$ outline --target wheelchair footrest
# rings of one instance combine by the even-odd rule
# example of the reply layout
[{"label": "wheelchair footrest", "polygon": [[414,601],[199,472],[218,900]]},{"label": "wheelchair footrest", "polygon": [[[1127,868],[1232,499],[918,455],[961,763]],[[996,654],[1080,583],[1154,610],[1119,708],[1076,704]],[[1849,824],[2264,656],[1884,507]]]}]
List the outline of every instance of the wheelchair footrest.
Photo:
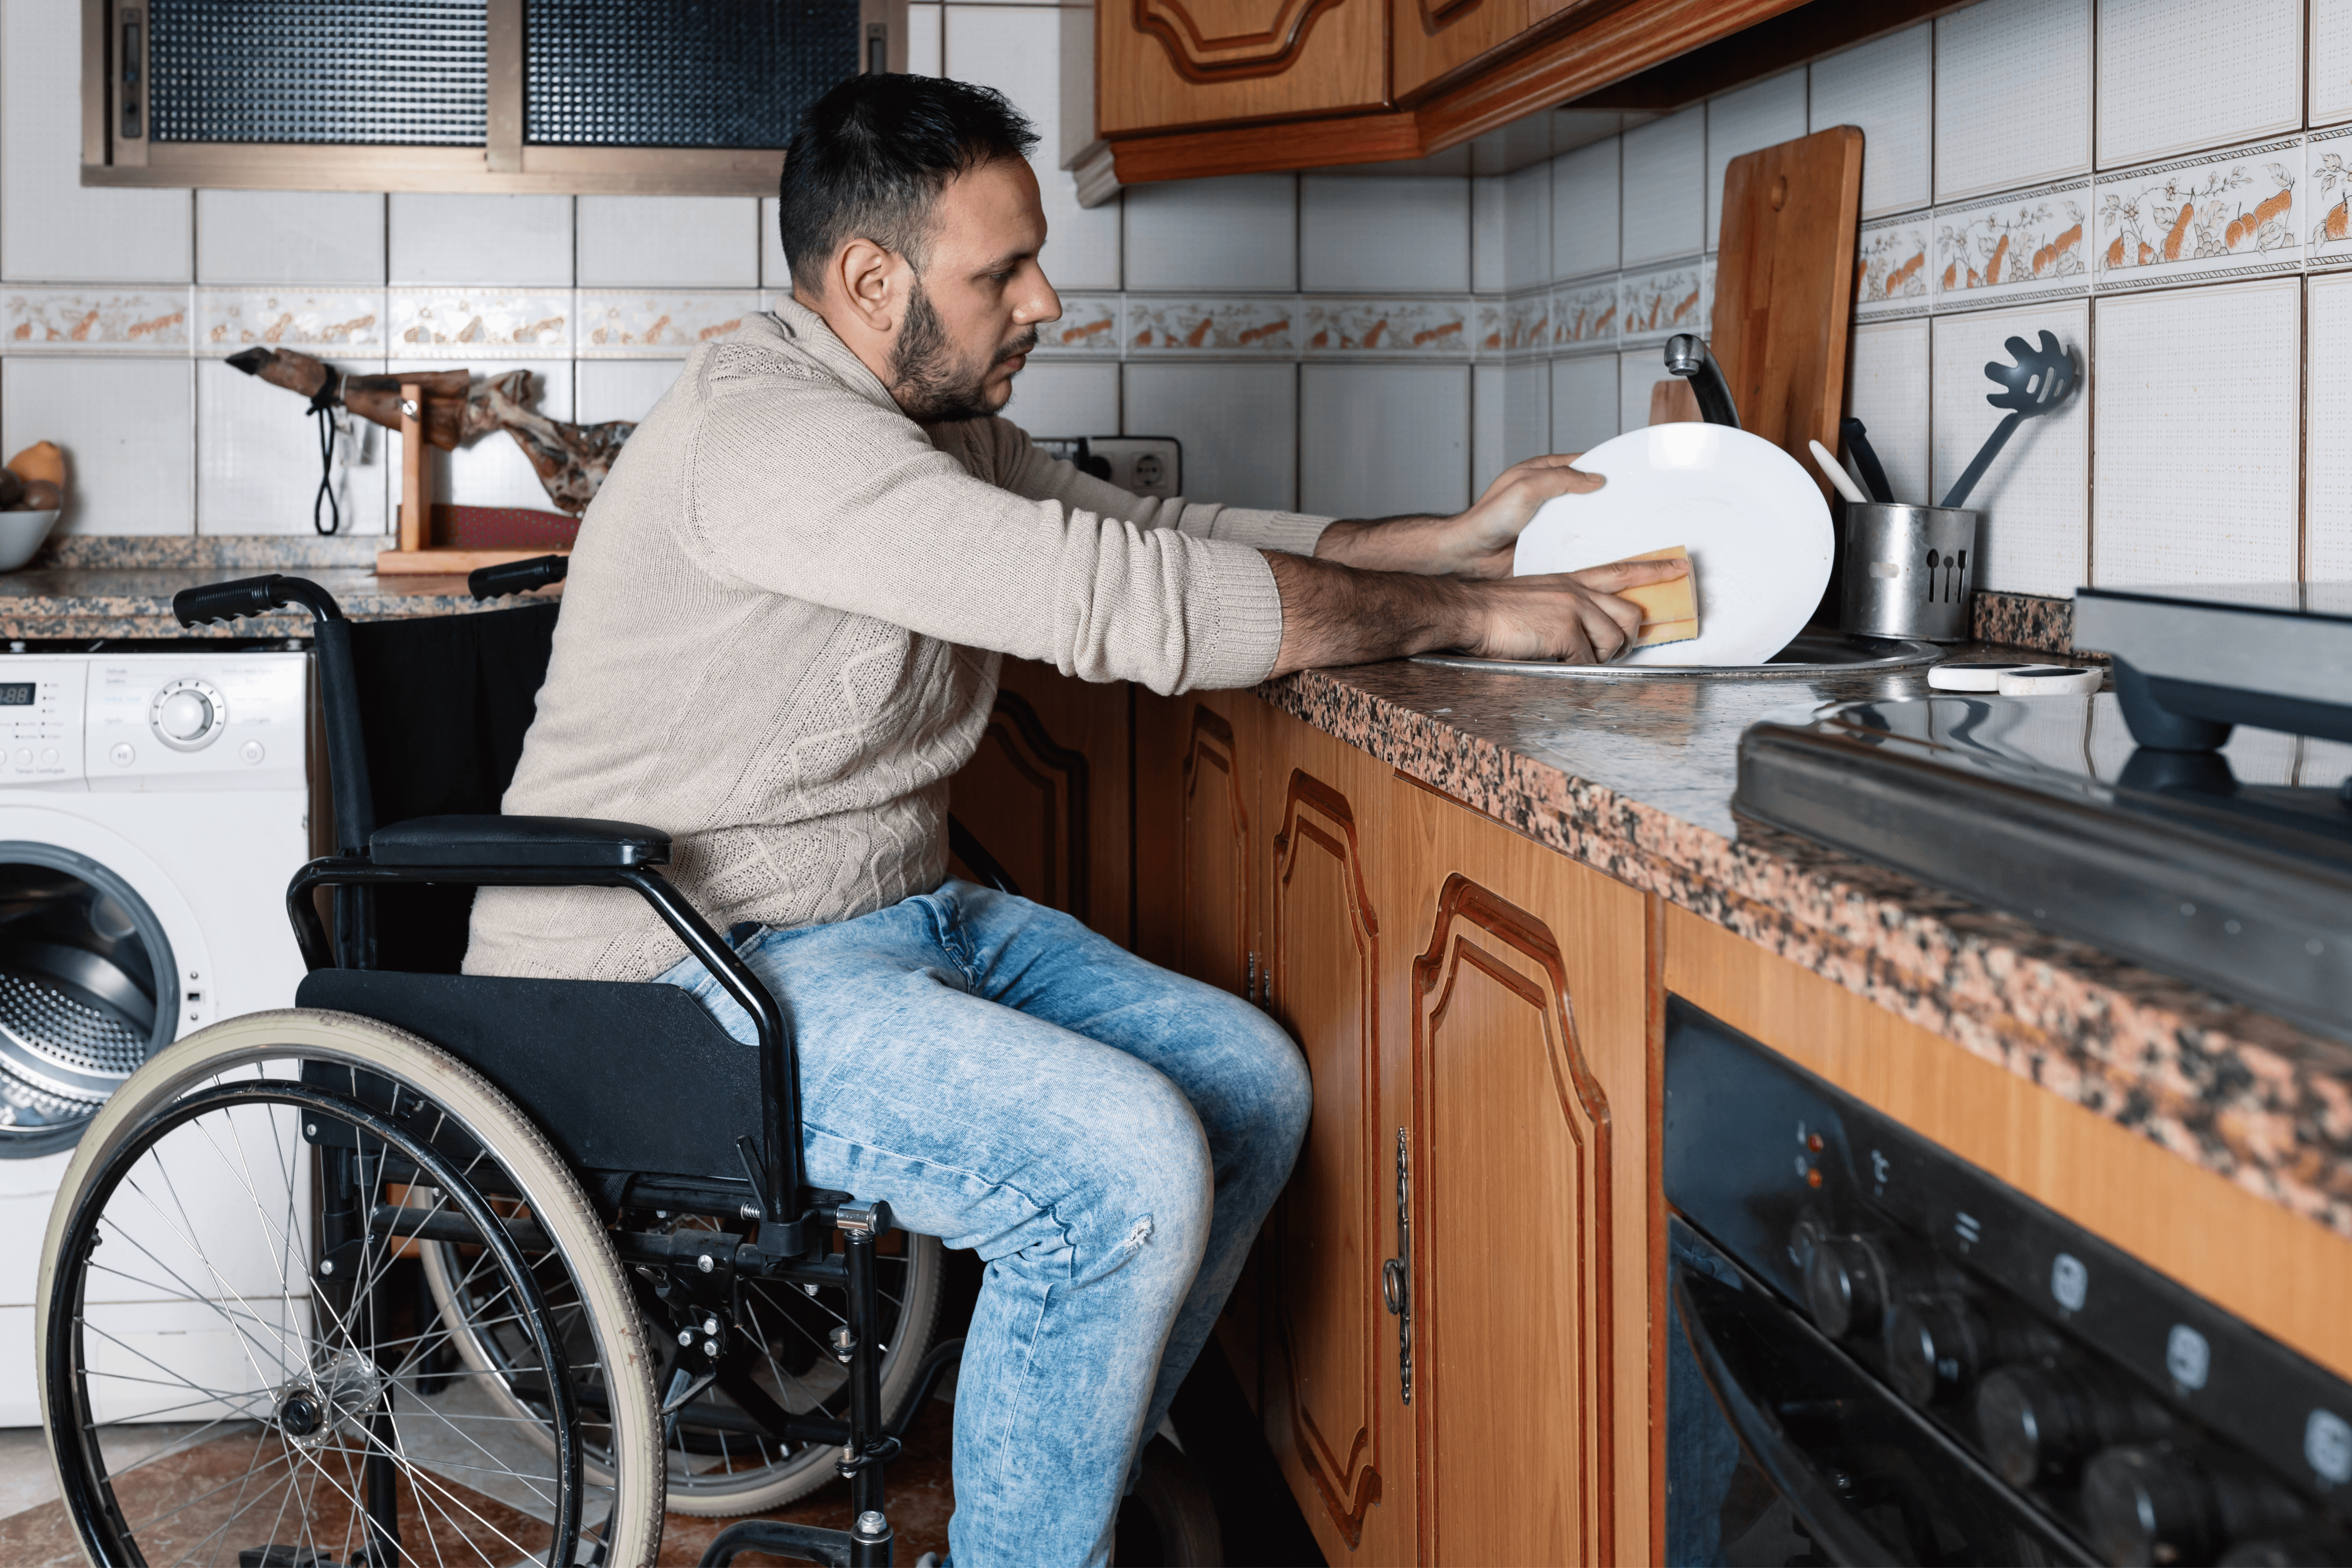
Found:
[{"label": "wheelchair footrest", "polygon": [[[700,1561],[700,1568],[728,1568],[739,1552],[753,1552],[824,1564],[829,1568],[853,1568],[853,1564],[888,1563],[889,1537],[887,1531],[876,1538],[783,1521],[751,1520],[730,1526],[713,1539]],[[879,1547],[882,1555],[870,1555],[873,1547]]]}]

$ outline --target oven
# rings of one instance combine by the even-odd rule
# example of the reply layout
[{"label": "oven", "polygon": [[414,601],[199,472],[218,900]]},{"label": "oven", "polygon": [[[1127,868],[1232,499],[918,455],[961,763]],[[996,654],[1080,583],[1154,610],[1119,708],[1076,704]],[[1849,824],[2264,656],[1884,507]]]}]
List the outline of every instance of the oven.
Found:
[{"label": "oven", "polygon": [[1673,1563],[2352,1563],[2352,1386],[2085,1231],[1688,1004],[1668,998],[1663,1176],[1670,1211],[1666,1562]]}]

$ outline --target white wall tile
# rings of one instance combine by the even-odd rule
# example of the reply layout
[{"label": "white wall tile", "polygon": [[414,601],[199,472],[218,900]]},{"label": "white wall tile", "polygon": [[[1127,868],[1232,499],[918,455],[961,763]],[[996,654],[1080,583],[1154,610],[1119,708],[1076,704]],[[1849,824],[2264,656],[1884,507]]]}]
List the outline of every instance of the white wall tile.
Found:
[{"label": "white wall tile", "polygon": [[1937,201],[2044,181],[2088,169],[2091,156],[2092,0],[1984,0],[1979,4],[1937,19],[1936,26],[1935,178]]},{"label": "white wall tile", "polygon": [[760,276],[759,198],[748,196],[584,195],[576,198],[578,282],[583,287],[758,287]]},{"label": "white wall tile", "polygon": [[[2063,409],[2022,423],[1965,503],[1986,513],[1980,538],[1984,566],[1975,579],[1979,589],[2065,596],[2084,583],[2089,540],[2089,388],[2080,388]],[[1983,372],[1988,362],[2010,360],[2004,341],[2013,335],[2037,343],[2039,331],[2049,330],[2085,364],[2090,339],[2086,301],[2070,301],[2034,308],[1937,318],[1933,323],[1929,490],[1939,503],[1953,480],[1965,469],[2004,415],[1984,400],[1999,388]],[[2104,400],[2105,365],[2096,379]]]},{"label": "white wall tile", "polygon": [[1119,367],[1117,363],[1030,363],[1014,380],[1005,416],[1034,437],[1115,435],[1118,433]]},{"label": "white wall tile", "polygon": [[191,279],[193,198],[189,191],[86,188],[79,184],[80,136],[79,47],[82,7],[50,0],[5,0],[0,6],[0,277],[22,282],[184,282]]},{"label": "white wall tile", "polygon": [[385,197],[378,193],[205,190],[196,193],[196,279],[201,283],[344,285],[383,283],[385,272]]},{"label": "white wall tile", "polygon": [[1535,163],[1504,176],[1506,238],[1505,287],[1512,290],[1549,282],[1552,274],[1549,251],[1551,236],[1550,174],[1548,163]]},{"label": "white wall tile", "polygon": [[780,227],[780,200],[774,197],[761,198],[760,206],[761,258],[761,283],[764,289],[789,291],[792,286],[789,260],[782,246]]},{"label": "white wall tile", "polygon": [[[1470,488],[1479,493],[1509,464],[1506,454],[1508,441],[1507,421],[1510,411],[1506,366],[1488,363],[1472,367],[1472,449]],[[1532,368],[1541,373],[1545,366],[1508,368]]]},{"label": "white wall tile", "polygon": [[1717,247],[1722,213],[1724,179],[1729,163],[1738,156],[1808,134],[1807,72],[1801,68],[1727,92],[1706,103],[1706,247],[1710,252]]},{"label": "white wall tile", "polygon": [[[320,475],[315,421],[306,415],[302,400],[215,359],[195,363],[195,513],[197,532],[209,535],[267,533],[310,535]],[[338,438],[331,489],[341,510],[340,534],[377,535],[386,531],[389,432],[352,417],[349,435]],[[381,374],[383,361],[331,361],[350,374]],[[319,521],[331,515],[321,508]]]},{"label": "white wall tile", "polygon": [[[440,504],[556,510],[528,459],[509,434],[494,430],[453,452],[431,451],[433,499]],[[481,374],[502,375],[519,368],[533,372],[530,406],[551,418],[569,422],[575,418],[575,363],[566,359],[520,362],[502,361],[493,364],[467,366],[464,361],[429,362],[401,367],[416,369],[472,368]],[[397,515],[403,442],[397,432],[387,432],[388,502]]]},{"label": "white wall tile", "polygon": [[1507,196],[1503,176],[1480,176],[1470,180],[1472,288],[1478,292],[1500,292],[1507,288]]},{"label": "white wall tile", "polygon": [[1133,289],[1295,289],[1297,286],[1296,175],[1263,174],[1141,185],[1123,192],[1125,287]]},{"label": "white wall tile", "polygon": [[2298,129],[2302,125],[2301,80],[2304,0],[2099,0],[2096,153],[2100,168],[2111,167]]},{"label": "white wall tile", "polygon": [[1895,501],[1916,504],[1941,499],[1928,496],[1929,403],[1929,324],[1924,319],[1857,325],[1852,333],[1853,364],[1848,384],[1849,410],[1865,425],[1867,439],[1882,464]]},{"label": "white wall tile", "polygon": [[1118,203],[1087,210],[1078,205],[1075,176],[1058,167],[1061,141],[1061,17],[1055,8],[1003,5],[950,5],[946,9],[943,75],[992,87],[1004,93],[1032,121],[1042,141],[1031,161],[1038,178],[1050,237],[1041,260],[1051,280],[1064,288],[1118,288],[1121,282]]},{"label": "white wall tile", "polygon": [[642,421],[664,395],[675,384],[684,361],[649,359],[642,360],[586,360],[575,365],[576,391],[573,417],[584,425],[617,420]]},{"label": "white wall tile", "polygon": [[938,76],[942,72],[942,5],[917,3],[908,5],[908,49],[907,68],[909,74]]},{"label": "white wall tile", "polygon": [[501,285],[512,288],[563,288],[573,284],[573,198],[568,195],[394,193],[388,198],[389,281],[395,285]]},{"label": "white wall tile", "polygon": [[1297,507],[1297,370],[1292,363],[1130,363],[1122,366],[1122,434],[1176,437],[1182,444],[1184,492],[1192,499],[1261,508],[1289,509]]},{"label": "white wall tile", "polygon": [[1622,352],[1617,357],[1617,424],[1619,432],[1646,427],[1654,384],[1667,378],[1657,350]]},{"label": "white wall tile", "polygon": [[2313,278],[2308,284],[2307,355],[2305,364],[2308,402],[2305,423],[2306,476],[2305,577],[2313,582],[2352,582],[2352,359],[2336,351],[2352,331],[2352,272]]},{"label": "white wall tile", "polygon": [[1816,132],[1843,124],[1860,126],[1865,136],[1861,212],[1866,217],[1925,207],[1932,199],[1931,166],[1933,59],[1932,26],[1922,24],[1811,64],[1809,127]]},{"label": "white wall tile", "polygon": [[1703,104],[1630,131],[1623,135],[1622,264],[1629,267],[1699,253],[1705,241],[1706,200],[1705,110]]},{"label": "white wall tile", "polygon": [[1468,505],[1470,372],[1463,365],[1359,364],[1307,363],[1300,371],[1300,510],[1319,516],[1371,517],[1416,512],[1446,514]]},{"label": "white wall tile", "polygon": [[[1538,362],[1503,367],[1505,412],[1500,468],[1552,451],[1551,387],[1553,365]],[[1480,493],[1494,476],[1489,474],[1475,483],[1475,488]]]},{"label": "white wall tile", "polygon": [[1460,292],[1470,287],[1469,182],[1460,178],[1395,176],[1307,176],[1300,180],[1300,287],[1311,290],[1385,290]]},{"label": "white wall tile", "polygon": [[2297,450],[2302,285],[2297,279],[2101,299],[2098,303],[2092,581],[2100,584],[2292,580],[2298,572]]},{"label": "white wall tile", "polygon": [[1552,262],[1555,278],[1566,279],[1612,270],[1618,266],[1621,248],[1620,139],[1612,137],[1563,153],[1552,160]]},{"label": "white wall tile", "polygon": [[[65,449],[68,463],[68,498],[58,531],[98,534],[186,534],[193,531],[193,361],[11,356],[0,363],[0,440],[11,451],[46,438]],[[280,392],[288,420],[300,424],[301,401]]]},{"label": "white wall tile", "polygon": [[2308,123],[2316,126],[2352,119],[2352,0],[2311,0],[2310,16]]}]

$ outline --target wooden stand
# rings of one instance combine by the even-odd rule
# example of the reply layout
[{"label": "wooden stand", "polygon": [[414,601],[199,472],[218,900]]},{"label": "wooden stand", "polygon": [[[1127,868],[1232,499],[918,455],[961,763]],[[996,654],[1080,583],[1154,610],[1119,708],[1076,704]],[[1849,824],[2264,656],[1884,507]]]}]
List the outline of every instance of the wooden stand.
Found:
[{"label": "wooden stand", "polygon": [[425,432],[425,388],[415,382],[404,382],[401,386],[402,485],[396,549],[379,552],[375,565],[379,575],[461,575],[485,566],[533,558],[551,553],[569,554],[568,548],[468,549],[434,546],[430,542],[432,510],[430,446]]}]

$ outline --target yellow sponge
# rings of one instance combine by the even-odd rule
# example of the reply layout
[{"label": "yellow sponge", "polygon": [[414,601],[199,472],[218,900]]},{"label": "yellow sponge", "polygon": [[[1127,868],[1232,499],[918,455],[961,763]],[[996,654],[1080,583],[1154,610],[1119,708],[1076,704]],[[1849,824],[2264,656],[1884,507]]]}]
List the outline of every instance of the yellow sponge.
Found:
[{"label": "yellow sponge", "polygon": [[[1640,605],[1644,614],[1636,646],[1654,646],[1695,639],[1699,634],[1696,597],[1695,566],[1681,578],[1619,591],[1618,595]],[[1631,563],[1666,560],[1688,561],[1685,547],[1676,546],[1627,558]]]}]

